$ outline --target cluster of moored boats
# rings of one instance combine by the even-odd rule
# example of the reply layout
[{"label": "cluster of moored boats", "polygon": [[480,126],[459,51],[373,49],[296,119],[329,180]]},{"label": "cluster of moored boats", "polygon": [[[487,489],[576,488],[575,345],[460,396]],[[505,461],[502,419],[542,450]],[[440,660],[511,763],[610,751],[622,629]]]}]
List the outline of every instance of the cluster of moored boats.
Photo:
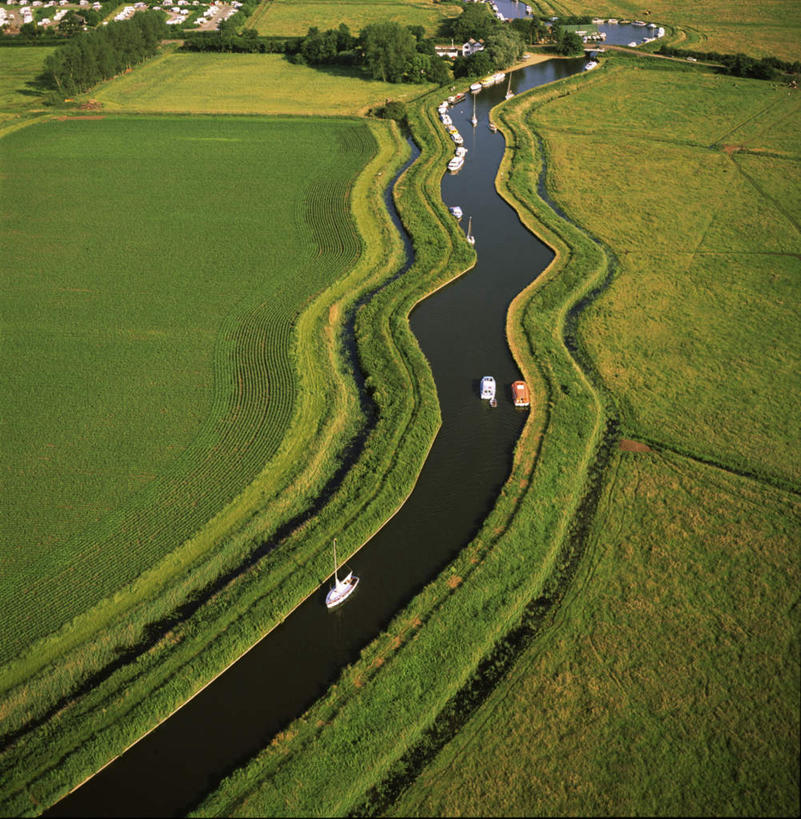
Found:
[{"label": "cluster of moored boats", "polygon": [[[515,407],[526,408],[530,406],[530,396],[528,388],[525,382],[521,380],[517,380],[511,384],[512,397]],[[496,383],[493,376],[485,376],[481,379],[480,390],[480,395],[482,400],[488,400],[491,407],[497,407],[496,388]]]},{"label": "cluster of moored boats", "polygon": [[449,113],[449,104],[451,100],[455,101],[459,101],[464,98],[465,94],[460,94],[458,100],[456,96],[450,98],[442,102],[438,107],[438,113],[441,121],[450,137],[457,146],[454,156],[448,163],[448,169],[452,172],[457,172],[463,166],[465,157],[467,150],[463,145],[464,139],[458,130],[454,125]]}]

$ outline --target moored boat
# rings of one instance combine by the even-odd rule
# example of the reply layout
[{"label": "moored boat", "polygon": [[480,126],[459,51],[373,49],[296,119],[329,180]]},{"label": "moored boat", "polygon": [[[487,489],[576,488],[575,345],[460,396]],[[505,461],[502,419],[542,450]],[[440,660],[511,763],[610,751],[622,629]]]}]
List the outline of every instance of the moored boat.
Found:
[{"label": "moored boat", "polygon": [[450,213],[458,220],[462,220],[463,212],[460,206],[453,206],[449,208]]},{"label": "moored boat", "polygon": [[494,377],[490,376],[484,376],[481,380],[480,390],[481,388],[481,400],[491,400],[495,399],[496,387],[496,383]]},{"label": "moored boat", "polygon": [[452,172],[456,172],[461,169],[464,163],[464,156],[454,156],[449,160],[448,165],[448,170]]},{"label": "moored boat", "polygon": [[519,380],[512,383],[512,394],[515,407],[530,407],[530,395],[526,382]]},{"label": "moored boat", "polygon": [[355,590],[359,580],[351,571],[340,581],[338,577],[338,571],[336,555],[336,540],[334,540],[334,585],[329,591],[326,596],[326,606],[329,610],[343,603]]},{"label": "moored boat", "polygon": [[480,82],[476,82],[470,85],[470,91],[474,93],[478,93],[482,89],[482,85]]}]

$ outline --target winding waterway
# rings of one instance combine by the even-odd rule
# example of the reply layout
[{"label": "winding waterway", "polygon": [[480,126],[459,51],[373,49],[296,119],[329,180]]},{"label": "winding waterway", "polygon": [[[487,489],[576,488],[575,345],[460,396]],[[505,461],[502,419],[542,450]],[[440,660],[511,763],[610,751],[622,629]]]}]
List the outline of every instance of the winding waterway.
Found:
[{"label": "winding waterway", "polygon": [[[461,206],[476,238],[477,264],[471,271],[420,304],[411,315],[411,326],[433,370],[444,421],[414,491],[398,514],[349,562],[362,581],[353,599],[333,615],[324,608],[325,589],[314,595],[224,674],[149,735],[47,813],[53,816],[182,816],[225,775],[244,762],[323,693],[340,672],[416,592],[428,582],[469,542],[490,510],[510,469],[514,446],[526,417],[512,406],[510,384],[520,376],[505,339],[506,314],[511,300],[548,266],[553,253],[523,227],[514,211],[497,195],[493,184],[504,149],[503,136],[488,129],[488,111],[504,98],[509,84],[505,81],[476,95],[477,127],[470,126],[474,100],[470,96],[450,113],[468,148],[467,160],[460,173],[442,178],[442,197],[447,204]],[[583,59],[544,62],[513,72],[510,89],[517,93],[582,70]],[[492,409],[477,396],[480,378],[492,374],[498,385],[498,408]]]}]

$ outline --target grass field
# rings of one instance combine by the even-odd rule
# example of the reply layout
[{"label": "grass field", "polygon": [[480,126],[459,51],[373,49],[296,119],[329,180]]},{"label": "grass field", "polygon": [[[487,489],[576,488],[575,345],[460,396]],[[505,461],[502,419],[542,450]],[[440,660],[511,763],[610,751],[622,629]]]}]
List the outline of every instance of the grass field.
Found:
[{"label": "grass field", "polygon": [[753,57],[773,56],[792,62],[801,59],[801,2],[797,0],[761,0],[757,3],[726,0],[654,0],[646,3],[635,0],[605,0],[595,3],[584,0],[536,0],[541,13],[561,15],[585,14],[623,19],[643,19],[671,25],[683,29],[675,45],[723,53],[745,53]]},{"label": "grass field", "polygon": [[792,203],[801,182],[801,99],[772,84],[687,72],[632,69],[600,78],[583,92],[540,107],[534,121],[548,143],[554,194],[573,218],[610,246],[620,260],[620,279],[589,313],[587,342],[606,384],[618,395],[631,433],[796,486],[801,482],[798,458],[801,407],[788,398],[801,390],[801,331],[796,316],[801,294],[801,226]]},{"label": "grass field", "polygon": [[[3,457],[6,515],[3,534],[2,661],[128,582],[181,543],[254,478],[282,440],[293,409],[296,378],[290,354],[293,321],[310,297],[337,279],[355,260],[360,245],[344,211],[346,190],[374,147],[366,127],[354,121],[207,119],[117,119],[51,121],[7,135],[4,192],[17,207],[4,215],[3,260],[20,274],[7,283],[4,301],[5,379]],[[73,213],[89,214],[91,233],[74,231]],[[333,233],[330,210],[345,223]]]},{"label": "grass field", "polygon": [[36,77],[42,70],[46,57],[53,52],[54,47],[0,47],[0,126],[5,121],[42,105],[42,90],[36,85]]},{"label": "grass field", "polygon": [[94,89],[91,96],[103,104],[104,109],[111,112],[240,113],[266,113],[326,116],[362,113],[388,99],[407,100],[418,96],[432,86],[390,84],[368,79],[359,70],[339,67],[321,69],[290,64],[282,55],[268,54],[249,55],[170,53],[141,66],[137,71]]},{"label": "grass field", "polygon": [[392,816],[519,815],[794,815],[798,814],[799,638],[798,604],[801,510],[797,499],[669,454],[621,453],[609,475],[584,568],[547,635],[523,654],[505,681],[387,814]]},{"label": "grass field", "polygon": [[378,22],[396,22],[403,25],[420,25],[424,27],[428,36],[436,35],[441,20],[459,15],[461,9],[455,4],[436,5],[428,0],[344,0],[268,0],[247,21],[247,28],[255,28],[261,35],[284,36],[305,35],[311,26],[324,30],[336,28],[343,22],[356,34],[367,25]]}]

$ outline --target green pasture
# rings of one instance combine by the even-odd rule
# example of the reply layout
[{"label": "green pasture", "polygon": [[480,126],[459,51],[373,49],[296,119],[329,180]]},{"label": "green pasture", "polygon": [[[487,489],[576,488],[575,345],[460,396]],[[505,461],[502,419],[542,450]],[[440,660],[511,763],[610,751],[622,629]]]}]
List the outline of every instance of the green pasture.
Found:
[{"label": "green pasture", "polygon": [[599,78],[580,93],[537,107],[532,122],[547,141],[554,195],[572,217],[607,244],[619,259],[620,272],[611,288],[587,313],[585,339],[606,384],[618,396],[624,419],[634,434],[795,485],[801,480],[798,452],[801,409],[791,397],[801,391],[801,328],[796,318],[801,295],[801,224],[796,213],[801,179],[801,103],[769,83],[683,72],[625,69]]},{"label": "green pasture", "polygon": [[384,104],[387,99],[408,100],[418,96],[430,86],[391,84],[369,79],[358,69],[343,67],[316,68],[291,64],[281,54],[173,53],[145,63],[135,71],[96,88],[90,93],[109,112],[156,112],[228,114],[241,113],[295,114],[308,116],[347,115],[366,112],[369,108]]},{"label": "green pasture", "polygon": [[801,506],[796,498],[671,454],[619,453],[610,470],[582,570],[547,633],[520,656],[512,671],[450,743],[431,761],[387,814],[393,816],[520,815],[559,816],[658,815],[797,815],[799,810],[799,624],[797,604],[801,562]]},{"label": "green pasture", "polygon": [[457,4],[447,3],[435,4],[428,0],[352,0],[271,0],[261,4],[257,10],[247,21],[247,28],[255,28],[261,35],[280,36],[305,35],[312,26],[324,30],[336,28],[344,22],[355,35],[367,25],[380,22],[396,22],[402,25],[424,26],[428,36],[435,36],[442,20],[459,14],[461,10]]},{"label": "green pasture", "polygon": [[756,57],[773,56],[790,62],[801,59],[801,2],[797,0],[762,0],[758,2],[734,2],[730,0],[654,0],[646,3],[635,0],[603,0],[597,3],[586,0],[538,0],[537,5],[541,12],[549,15],[591,15],[605,18],[638,19],[670,25],[681,29],[676,45],[722,53],[743,53]]},{"label": "green pasture", "polygon": [[54,47],[0,47],[0,123],[20,114],[42,106],[42,91],[35,79],[42,71],[46,57],[53,52]]},{"label": "green pasture", "polygon": [[109,119],[49,121],[6,136],[3,193],[16,206],[4,212],[2,254],[8,270],[3,303],[4,364],[3,443],[4,521],[2,547],[0,642],[3,662],[131,580],[184,541],[256,476],[281,442],[295,404],[296,377],[291,352],[294,319],[312,297],[354,264],[360,245],[348,216],[346,190],[375,147],[369,131],[359,122],[199,118]]}]

